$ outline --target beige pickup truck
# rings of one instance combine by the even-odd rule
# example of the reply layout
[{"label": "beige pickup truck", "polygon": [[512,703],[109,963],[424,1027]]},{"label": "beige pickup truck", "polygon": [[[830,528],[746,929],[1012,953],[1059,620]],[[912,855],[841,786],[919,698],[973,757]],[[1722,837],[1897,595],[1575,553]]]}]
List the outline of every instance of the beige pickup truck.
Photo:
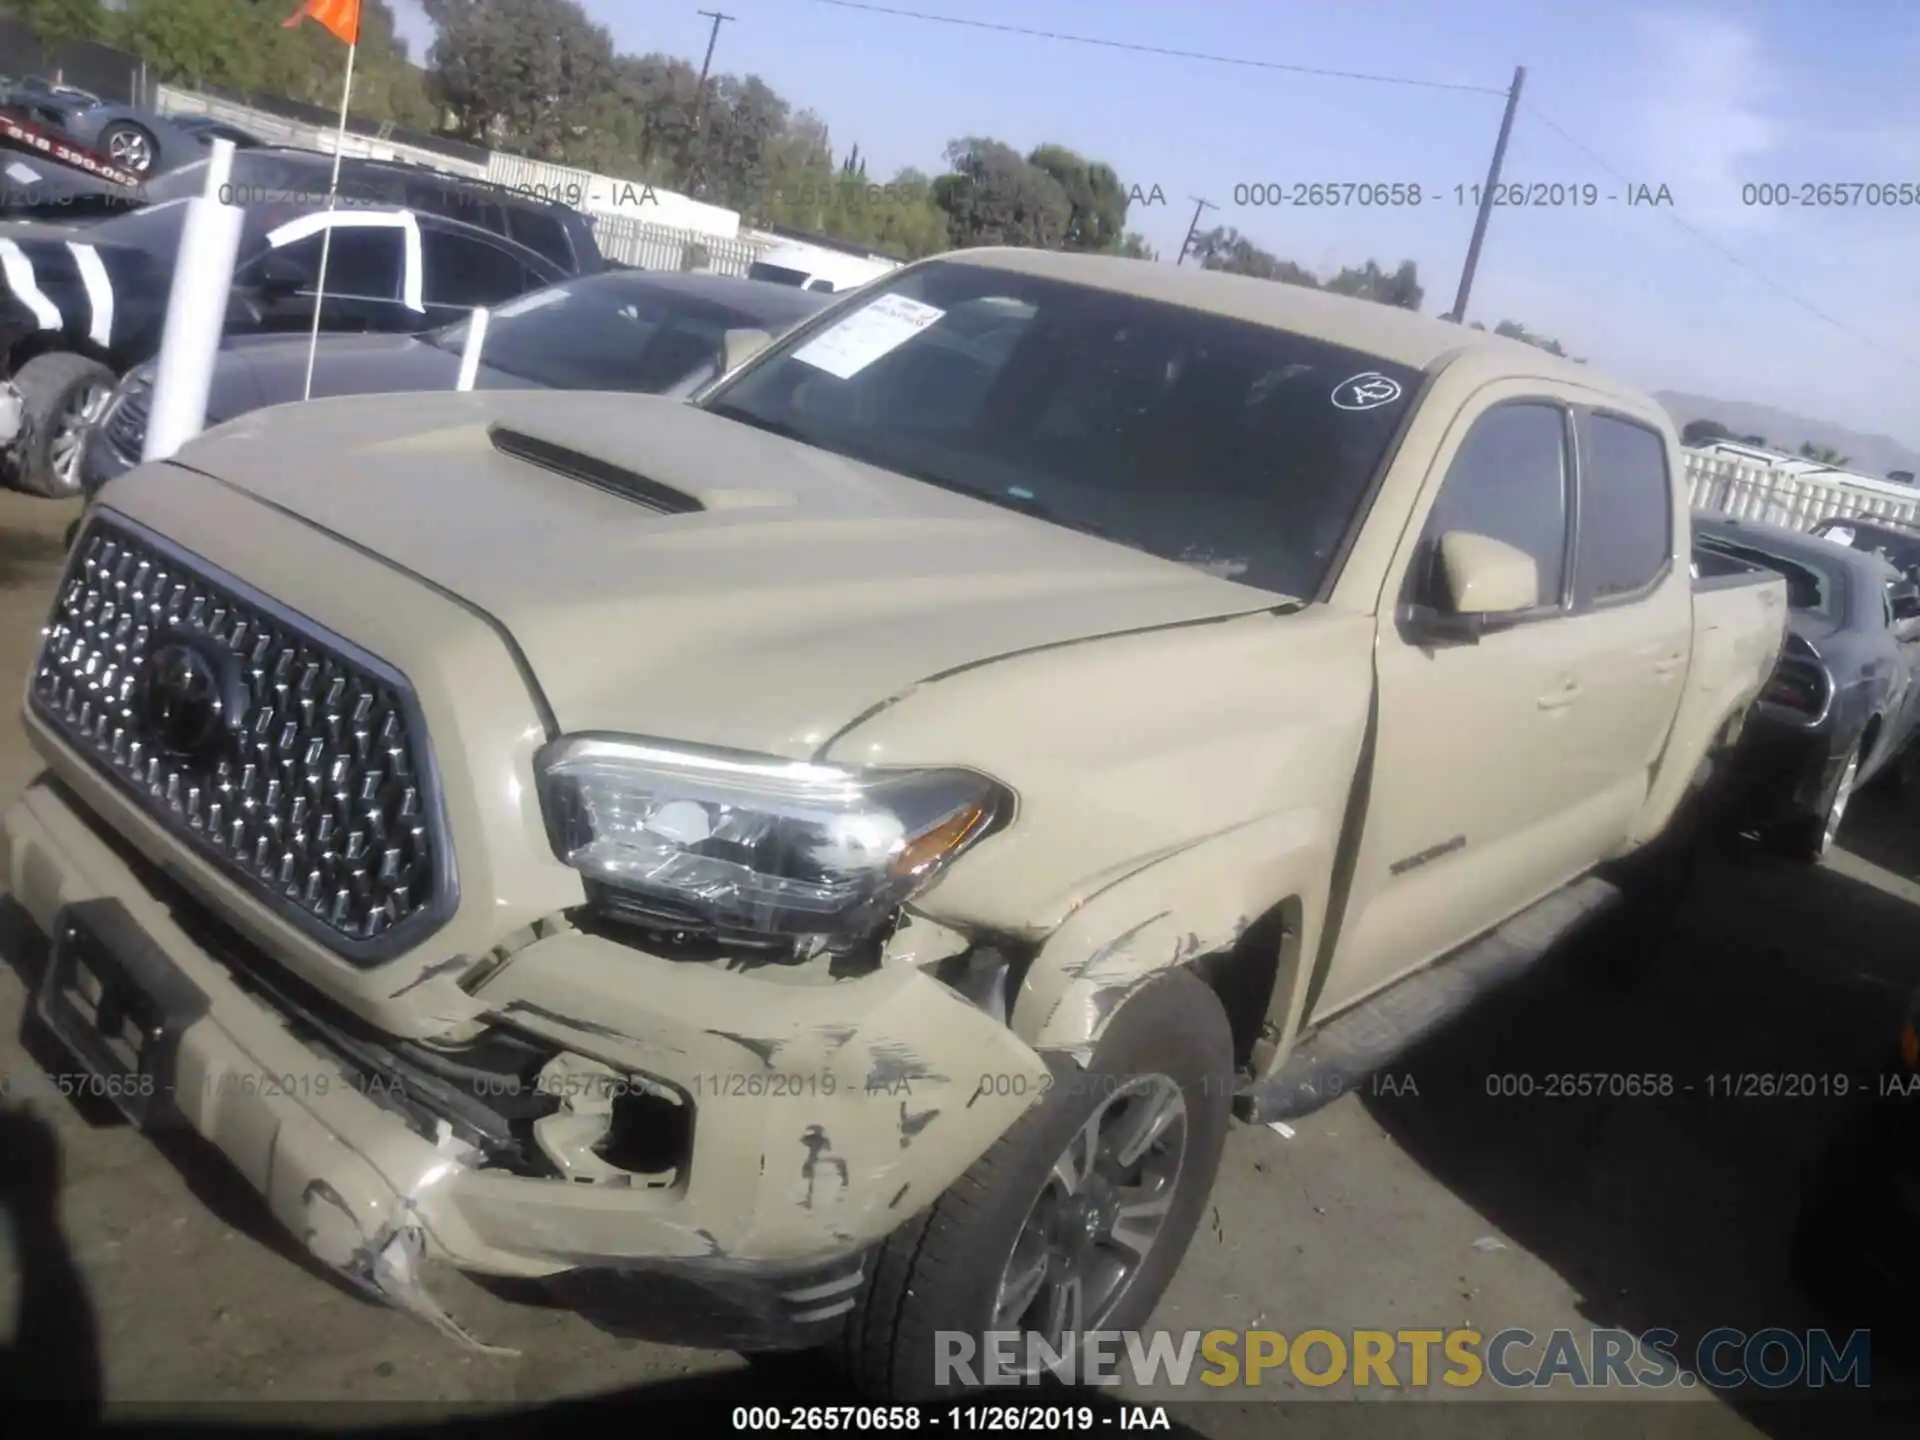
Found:
[{"label": "beige pickup truck", "polygon": [[1692,550],[1677,437],[1653,402],[1539,350],[1386,307],[1258,280],[1110,259],[986,248],[904,267],[749,357],[693,403],[620,395],[499,392],[336,399],[251,413],[108,485],[92,506],[49,617],[24,716],[48,769],[4,816],[5,883],[52,941],[34,1012],[142,1126],[189,1126],[219,1147],[319,1261],[476,1344],[455,1300],[457,1272],[539,1279],[606,1324],[672,1297],[678,1339],[746,1349],[831,1347],[870,1394],[925,1396],[951,1336],[1024,1331],[1043,1360],[1083,1333],[1144,1324],[1196,1229],[1233,1115],[1264,1121],[1321,1103],[1607,905],[1736,734],[1783,644],[1782,582]]}]

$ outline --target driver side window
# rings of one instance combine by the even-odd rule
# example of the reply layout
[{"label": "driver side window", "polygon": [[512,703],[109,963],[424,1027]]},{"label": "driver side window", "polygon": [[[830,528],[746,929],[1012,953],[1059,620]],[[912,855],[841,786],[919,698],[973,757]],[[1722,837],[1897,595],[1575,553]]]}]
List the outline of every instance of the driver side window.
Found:
[{"label": "driver side window", "polygon": [[1429,518],[1420,551],[1409,577],[1410,600],[1433,605],[1445,595],[1438,569],[1438,542],[1449,531],[1465,531],[1505,542],[1532,556],[1539,574],[1538,606],[1553,607],[1561,604],[1569,530],[1568,413],[1556,405],[1531,401],[1498,405],[1478,418],[1451,462]]},{"label": "driver side window", "polygon": [[[398,228],[335,225],[327,259],[326,292],[330,298],[351,298],[389,301],[398,300],[404,261],[403,239]],[[296,266],[305,277],[297,293],[313,294],[320,268],[323,231],[268,251],[260,263],[271,261]]]}]

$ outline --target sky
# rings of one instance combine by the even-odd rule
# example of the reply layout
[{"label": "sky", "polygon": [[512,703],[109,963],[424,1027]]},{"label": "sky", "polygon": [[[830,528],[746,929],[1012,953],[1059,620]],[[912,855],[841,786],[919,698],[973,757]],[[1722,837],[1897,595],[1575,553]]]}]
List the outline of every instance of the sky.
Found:
[{"label": "sky", "polygon": [[[1514,187],[1595,187],[1597,204],[1502,206],[1493,212],[1468,310],[1470,321],[1516,320],[1627,382],[1773,406],[1920,445],[1920,85],[1920,20],[1906,0],[1754,0],[1721,6],[1580,0],[1218,0],[1182,5],[1126,0],[891,0],[891,8],[1238,59],[1505,91],[1519,65],[1527,69],[1503,176]],[[1170,262],[1202,197],[1216,205],[1201,223],[1232,225],[1266,249],[1327,275],[1344,264],[1417,262],[1430,314],[1451,308],[1502,111],[1503,94],[1348,79],[1116,49],[923,20],[814,0],[706,0],[731,15],[715,50],[715,72],[758,75],[798,109],[813,109],[828,125],[838,154],[857,141],[875,180],[907,165],[937,173],[947,141],[967,134],[1000,138],[1023,152],[1050,141],[1108,163],[1154,203],[1135,203],[1127,218]],[[698,64],[709,34],[700,1],[583,0],[623,53],[667,52]],[[1260,206],[1260,194],[1310,184],[1420,184],[1423,203],[1395,208]],[[1798,205],[1801,185],[1908,185],[1907,204]],[[415,0],[393,0],[402,35],[423,61],[433,35]],[[1758,203],[1761,185],[1787,187],[1788,207]],[[1672,203],[1628,204],[1641,188]]]}]

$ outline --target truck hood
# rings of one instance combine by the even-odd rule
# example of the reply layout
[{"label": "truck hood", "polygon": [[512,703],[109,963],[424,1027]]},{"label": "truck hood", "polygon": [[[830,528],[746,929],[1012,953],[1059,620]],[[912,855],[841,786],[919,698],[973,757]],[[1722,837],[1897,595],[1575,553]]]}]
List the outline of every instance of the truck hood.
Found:
[{"label": "truck hood", "polygon": [[[486,611],[516,639],[561,730],[616,730],[792,757],[811,756],[864,712],[943,672],[1041,646],[1271,609],[1285,599],[657,397],[507,390],[351,397],[253,413],[205,433],[175,459],[381,556]],[[488,433],[498,424],[639,475],[699,502],[701,510],[676,515],[500,452]]]}]

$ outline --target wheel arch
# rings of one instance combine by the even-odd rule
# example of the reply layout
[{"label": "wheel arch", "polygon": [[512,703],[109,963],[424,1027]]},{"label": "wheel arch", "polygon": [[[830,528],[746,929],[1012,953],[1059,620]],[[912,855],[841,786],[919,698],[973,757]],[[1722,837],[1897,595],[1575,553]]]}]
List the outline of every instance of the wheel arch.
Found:
[{"label": "wheel arch", "polygon": [[1296,1020],[1304,995],[1301,955],[1311,954],[1325,907],[1338,821],[1304,809],[1274,815],[1193,846],[1142,870],[1086,901],[1044,942],[1024,971],[1009,1021],[1016,1034],[1038,1052],[1063,1051],[1085,1064],[1114,1013],[1131,996],[1169,969],[1190,968],[1221,1001],[1233,1032],[1236,1064],[1258,1069]]}]

